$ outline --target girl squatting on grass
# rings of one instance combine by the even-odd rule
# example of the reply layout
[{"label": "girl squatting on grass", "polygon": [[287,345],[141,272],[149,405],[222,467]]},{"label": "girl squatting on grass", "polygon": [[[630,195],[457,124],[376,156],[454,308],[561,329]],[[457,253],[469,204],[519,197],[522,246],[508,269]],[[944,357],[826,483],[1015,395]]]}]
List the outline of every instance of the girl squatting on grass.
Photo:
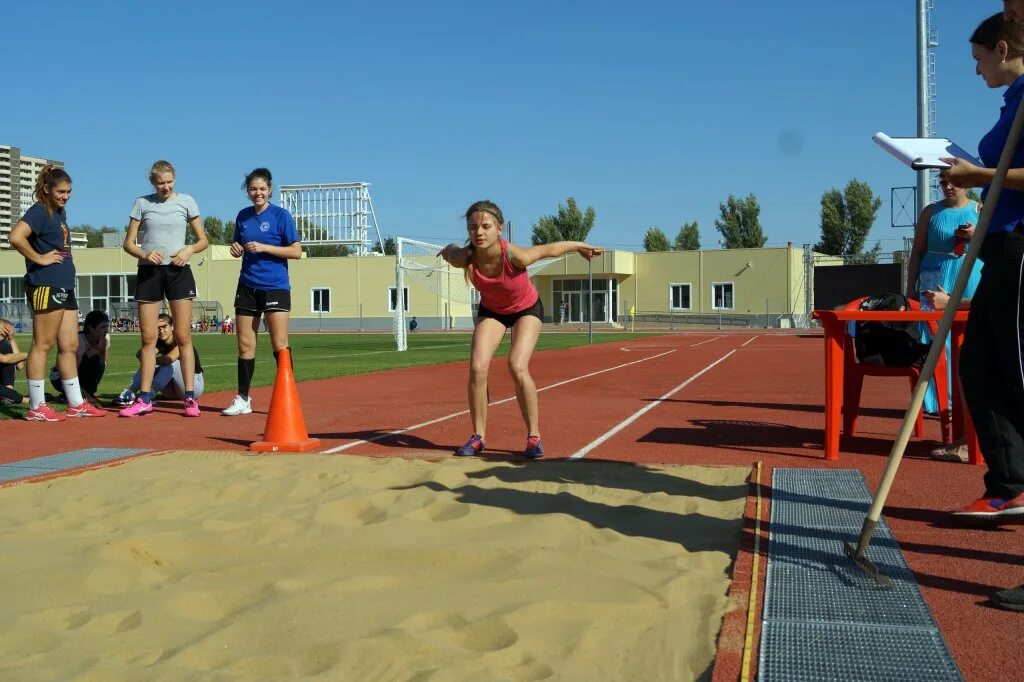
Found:
[{"label": "girl squatting on grass", "polygon": [[70,233],[67,225],[66,206],[71,194],[71,178],[65,170],[49,164],[39,173],[34,192],[36,201],[12,229],[9,239],[11,246],[26,258],[25,294],[33,316],[33,337],[27,360],[27,373],[30,408],[24,417],[29,421],[62,422],[66,416],[56,412],[45,403],[46,358],[54,343],[58,345],[57,366],[64,393],[68,402],[67,417],[103,417],[106,412],[84,401],[78,378],[77,351],[79,338],[78,325],[78,307],[75,295],[76,270],[72,259]]},{"label": "girl squatting on grass", "polygon": [[245,177],[244,187],[253,206],[241,210],[236,218],[230,254],[243,259],[235,299],[236,332],[238,345],[237,375],[238,379],[238,392],[231,404],[222,413],[228,417],[252,413],[250,388],[255,366],[255,357],[260,316],[264,316],[275,358],[288,346],[288,329],[290,306],[290,284],[287,260],[301,258],[302,253],[300,240],[294,219],[287,209],[269,203],[273,188],[271,172],[265,168],[256,168]]},{"label": "girl squatting on grass", "polygon": [[[129,254],[138,259],[138,273],[135,297],[138,307],[141,336],[140,368],[141,376],[140,394],[135,402],[119,411],[121,417],[134,417],[152,412],[152,383],[155,370],[158,315],[166,297],[174,322],[175,342],[181,353],[181,367],[185,389],[184,416],[198,418],[201,414],[194,392],[195,367],[191,336],[192,301],[196,295],[196,284],[188,262],[191,256],[206,249],[208,244],[196,201],[191,196],[175,192],[175,170],[168,161],[154,162],[149,175],[155,193],[137,198],[132,209],[123,248]],[[186,232],[191,227],[197,239],[193,245],[186,245]]]},{"label": "girl squatting on grass", "polygon": [[472,341],[468,395],[473,434],[454,454],[461,456],[477,455],[484,450],[488,401],[487,381],[490,362],[507,329],[512,329],[511,348],[508,357],[508,367],[515,384],[517,400],[527,429],[527,439],[524,455],[531,460],[543,457],[536,386],[529,372],[529,363],[542,327],[543,307],[536,288],[529,278],[526,268],[538,260],[576,252],[588,260],[604,250],[581,242],[559,242],[522,248],[501,239],[504,222],[501,210],[492,202],[485,200],[471,204],[465,215],[469,239],[467,245],[449,244],[438,255],[451,265],[465,269],[466,278],[480,293],[480,303]]}]

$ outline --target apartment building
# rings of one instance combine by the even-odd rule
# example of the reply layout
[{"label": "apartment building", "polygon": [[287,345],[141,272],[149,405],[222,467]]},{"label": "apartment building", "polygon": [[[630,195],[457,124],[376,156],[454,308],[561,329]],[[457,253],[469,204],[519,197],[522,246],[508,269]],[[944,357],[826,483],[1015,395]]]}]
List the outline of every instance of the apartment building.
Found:
[{"label": "apartment building", "polygon": [[[33,195],[34,186],[39,173],[46,164],[64,165],[62,161],[23,155],[19,147],[0,145],[0,249],[10,249],[8,236],[11,228],[34,202]],[[80,241],[84,242],[84,236]]]}]

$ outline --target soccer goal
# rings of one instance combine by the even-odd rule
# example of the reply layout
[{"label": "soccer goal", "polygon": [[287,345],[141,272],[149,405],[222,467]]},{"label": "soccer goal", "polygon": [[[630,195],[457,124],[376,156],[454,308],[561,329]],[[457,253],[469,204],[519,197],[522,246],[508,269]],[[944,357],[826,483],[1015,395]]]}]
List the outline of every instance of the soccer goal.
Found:
[{"label": "soccer goal", "polygon": [[393,314],[393,329],[397,351],[407,351],[407,337],[410,299],[414,300],[420,295],[432,297],[443,310],[443,318],[449,328],[454,315],[452,307],[459,304],[472,315],[472,306],[478,303],[477,291],[467,283],[462,269],[452,267],[437,255],[444,246],[400,237],[396,239],[396,271],[395,288],[392,296]]},{"label": "soccer goal", "polygon": [[[466,280],[463,269],[452,267],[437,255],[444,246],[417,240],[399,237],[396,241],[396,270],[395,287],[392,294],[393,318],[393,331],[397,351],[406,351],[410,302],[418,297],[431,297],[446,322],[442,327],[450,329],[459,309],[471,316],[475,313],[475,306],[479,304],[479,293]],[[538,261],[526,269],[531,278],[536,272],[563,261],[563,257]]]}]

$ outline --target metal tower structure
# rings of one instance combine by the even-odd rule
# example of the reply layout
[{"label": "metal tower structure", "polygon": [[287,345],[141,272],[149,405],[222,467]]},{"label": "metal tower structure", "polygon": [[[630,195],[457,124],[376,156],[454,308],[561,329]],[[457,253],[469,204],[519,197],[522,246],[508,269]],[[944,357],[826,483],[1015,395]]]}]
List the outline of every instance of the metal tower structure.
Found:
[{"label": "metal tower structure", "polygon": [[356,182],[350,183],[310,184],[302,185],[283,185],[279,187],[280,205],[290,211],[295,220],[303,245],[344,245],[354,247],[357,255],[368,255],[373,249],[369,229],[372,223],[378,243],[383,244],[369,192],[369,183]]},{"label": "metal tower structure", "polygon": [[[936,67],[934,50],[938,45],[938,34],[932,23],[932,14],[934,7],[934,0],[917,0],[917,54],[918,75],[917,82],[918,90],[917,133],[918,137],[931,137],[935,136],[936,112]],[[918,172],[917,191],[917,215],[932,201],[932,187],[936,178],[934,171],[923,170]]]}]

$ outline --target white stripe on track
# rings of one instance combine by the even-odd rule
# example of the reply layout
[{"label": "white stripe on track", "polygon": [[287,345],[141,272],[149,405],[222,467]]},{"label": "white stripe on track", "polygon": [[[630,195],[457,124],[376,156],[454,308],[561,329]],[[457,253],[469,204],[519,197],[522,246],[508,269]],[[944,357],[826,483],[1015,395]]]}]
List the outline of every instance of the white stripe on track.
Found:
[{"label": "white stripe on track", "polygon": [[[361,444],[379,441],[387,438],[468,414],[470,410],[464,410],[401,429],[396,430],[364,440],[357,440],[323,451],[322,454],[333,454]],[[536,389],[538,393],[591,377],[661,357],[675,352],[674,349],[655,355],[596,371]],[[515,400],[515,396],[488,403],[488,407],[499,405]]]},{"label": "white stripe on track", "polygon": [[716,366],[735,353],[737,349],[733,349],[717,360],[710,364],[664,395],[645,406],[623,421],[596,439],[573,454],[569,456],[569,460],[580,460],[588,453],[628,426],[642,416]]},{"label": "white stripe on track", "polygon": [[693,344],[691,344],[687,347],[694,347],[702,345],[718,339],[726,338],[724,334],[719,336],[716,336],[707,340]]},{"label": "white stripe on track", "polygon": [[759,337],[757,334],[750,339],[741,345],[741,347],[745,347],[749,344],[751,343]]}]

